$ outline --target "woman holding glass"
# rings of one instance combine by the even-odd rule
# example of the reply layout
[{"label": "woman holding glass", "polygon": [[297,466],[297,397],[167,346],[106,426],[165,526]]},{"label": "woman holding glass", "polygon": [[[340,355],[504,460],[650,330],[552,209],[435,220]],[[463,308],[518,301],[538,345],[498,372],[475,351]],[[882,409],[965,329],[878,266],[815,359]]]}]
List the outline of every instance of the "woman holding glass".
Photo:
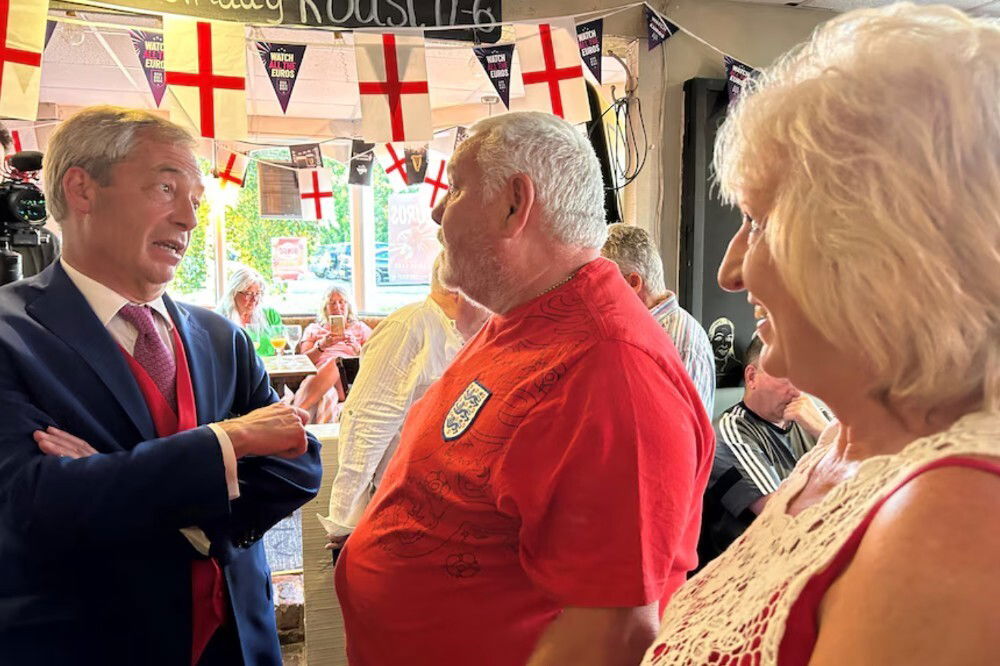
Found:
[{"label": "woman holding glass", "polygon": [[1000,25],[944,7],[905,4],[847,13],[822,26],[807,44],[784,57],[743,94],[718,133],[715,160],[722,195],[742,209],[744,218],[719,269],[719,285],[730,291],[745,291],[757,314],[763,370],[821,398],[839,417],[771,497],[745,534],[673,595],[643,666],[757,665],[800,666],[856,665],[959,666],[997,664],[1000,650],[1000,284]]},{"label": "woman holding glass", "polygon": [[268,307],[261,307],[265,288],[264,278],[252,268],[241,266],[230,275],[226,289],[216,308],[217,312],[245,329],[253,342],[258,354],[262,356],[274,356],[276,351],[270,339],[283,340],[284,336],[280,314],[275,309]]},{"label": "woman holding glass", "polygon": [[337,403],[345,399],[345,393],[335,358],[359,356],[362,346],[372,334],[371,328],[359,320],[345,290],[335,284],[326,291],[317,314],[316,321],[308,326],[299,347],[299,352],[308,356],[317,368],[317,374],[305,380],[297,391],[295,405],[314,413],[313,422],[328,422],[334,420]]}]

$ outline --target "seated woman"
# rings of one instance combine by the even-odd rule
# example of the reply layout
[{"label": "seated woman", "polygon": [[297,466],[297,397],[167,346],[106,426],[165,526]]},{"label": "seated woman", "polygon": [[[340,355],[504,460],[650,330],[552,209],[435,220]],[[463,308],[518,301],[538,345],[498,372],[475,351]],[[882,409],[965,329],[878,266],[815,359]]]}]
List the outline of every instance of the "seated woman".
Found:
[{"label": "seated woman", "polygon": [[[315,322],[308,326],[299,345],[298,352],[307,355],[316,366],[318,371],[316,375],[305,380],[297,391],[294,404],[313,413],[313,423],[321,423],[334,421],[337,403],[346,397],[335,358],[359,356],[362,346],[372,334],[372,329],[359,320],[345,290],[338,286],[331,286],[325,293]],[[343,332],[331,328],[331,317],[340,316],[344,323]]]},{"label": "seated woman", "polygon": [[944,7],[905,4],[847,13],[821,26],[808,44],[782,59],[742,95],[718,133],[715,160],[722,194],[743,209],[743,224],[732,239],[718,275],[722,288],[745,292],[757,311],[761,369],[821,398],[839,418],[775,491],[746,532],[673,595],[643,666],[718,665],[801,666],[861,665],[966,666],[998,663],[1000,604],[1000,277],[1000,25]]},{"label": "seated woman", "polygon": [[245,266],[240,266],[230,275],[225,293],[217,304],[216,312],[246,329],[256,347],[257,353],[261,356],[274,356],[275,352],[266,329],[282,324],[280,314],[273,308],[261,306],[265,288],[264,278],[255,270]]}]

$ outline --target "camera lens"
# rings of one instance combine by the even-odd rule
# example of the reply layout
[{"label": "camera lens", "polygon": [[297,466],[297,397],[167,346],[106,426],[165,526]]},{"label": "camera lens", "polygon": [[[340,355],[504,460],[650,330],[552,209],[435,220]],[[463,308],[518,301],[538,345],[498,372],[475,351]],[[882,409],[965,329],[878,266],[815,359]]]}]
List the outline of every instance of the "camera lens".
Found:
[{"label": "camera lens", "polygon": [[11,192],[10,205],[16,219],[30,225],[37,225],[43,223],[47,217],[44,193],[35,189],[22,189]]}]

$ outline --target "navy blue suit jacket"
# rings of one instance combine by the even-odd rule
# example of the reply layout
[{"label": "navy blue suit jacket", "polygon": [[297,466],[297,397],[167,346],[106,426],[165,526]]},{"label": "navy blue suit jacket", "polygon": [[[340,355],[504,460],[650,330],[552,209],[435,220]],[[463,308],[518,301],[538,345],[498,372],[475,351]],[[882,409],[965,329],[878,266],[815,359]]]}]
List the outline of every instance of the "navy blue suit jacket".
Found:
[{"label": "navy blue suit jacket", "polygon": [[[240,647],[245,664],[281,664],[271,597],[270,573],[260,539],[265,531],[318,493],[321,474],[318,442],[310,436],[308,452],[299,458],[244,457],[237,462],[241,497],[229,501],[222,456],[216,436],[206,425],[265,406],[278,399],[245,332],[213,312],[164,299],[186,349],[200,427],[158,439],[148,408],[118,346],[57,262],[35,277],[0,288],[0,664],[128,664],[189,666],[191,645],[191,560],[200,557],[178,530],[187,526],[199,525],[212,541],[212,553],[223,567]],[[76,460],[42,455],[32,437],[32,432],[54,425],[87,441],[100,454]]]}]

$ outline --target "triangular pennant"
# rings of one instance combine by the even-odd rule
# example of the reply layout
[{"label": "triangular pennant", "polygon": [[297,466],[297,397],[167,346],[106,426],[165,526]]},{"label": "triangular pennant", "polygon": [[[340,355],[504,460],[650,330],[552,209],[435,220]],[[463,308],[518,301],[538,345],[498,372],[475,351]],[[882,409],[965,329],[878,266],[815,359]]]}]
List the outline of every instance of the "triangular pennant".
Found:
[{"label": "triangular pennant", "polygon": [[472,49],[497,92],[505,107],[509,109],[510,87],[510,81],[514,47],[514,43],[489,47],[479,47]]},{"label": "triangular pennant", "polygon": [[431,112],[423,36],[417,36],[355,32],[354,36],[362,117],[361,131],[365,139],[381,142],[390,141],[429,141],[432,137]]},{"label": "triangular pennant", "polygon": [[46,19],[49,4],[48,0],[0,0],[0,116],[32,120],[37,118],[41,71],[41,56],[44,46]]},{"label": "triangular pennant", "polygon": [[377,149],[376,154],[383,167],[384,171],[391,181],[399,177],[404,187],[409,185],[406,172],[406,162],[405,153],[402,145],[390,143],[386,143]]},{"label": "triangular pennant", "polygon": [[299,170],[297,174],[300,196],[302,203],[302,220],[329,220],[335,218],[332,179],[330,173],[325,169],[311,169],[309,170]]},{"label": "triangular pennant", "polygon": [[406,180],[409,185],[418,185],[423,184],[425,175],[428,168],[428,147],[426,144],[418,148],[405,148],[404,153],[406,165]]},{"label": "triangular pennant", "polygon": [[164,43],[164,38],[162,34],[146,32],[137,30],[130,30],[129,33],[140,64],[145,75],[157,108],[159,108],[166,88],[164,69]]},{"label": "triangular pennant", "polygon": [[525,91],[524,101],[526,108],[550,112],[573,123],[585,122],[591,118],[583,71],[580,61],[578,41],[572,20],[560,20],[537,24],[521,24],[515,25],[520,63]]},{"label": "triangular pennant", "polygon": [[652,50],[664,42],[679,30],[679,26],[674,24],[665,18],[653,9],[647,4],[644,5],[648,34],[648,50]]},{"label": "triangular pennant", "polygon": [[216,149],[216,166],[215,175],[220,181],[220,185],[224,187],[230,184],[240,187],[244,187],[246,173],[248,165],[248,158],[244,155],[219,146]]},{"label": "triangular pennant", "polygon": [[596,20],[577,25],[576,30],[581,58],[597,81],[601,84],[602,76],[603,19]]},{"label": "triangular pennant", "polygon": [[425,178],[424,183],[430,186],[431,190],[431,194],[429,204],[431,208],[435,207],[438,199],[443,197],[449,189],[447,174],[447,159],[438,156],[435,154],[430,157],[433,164],[429,169],[429,172]]},{"label": "triangular pennant", "polygon": [[726,72],[726,86],[728,98],[730,103],[734,103],[752,78],[756,76],[757,70],[729,56],[725,56],[724,61]]},{"label": "triangular pennant", "polygon": [[171,119],[195,130],[201,137],[225,139],[244,139],[247,133],[245,31],[244,26],[238,23],[203,21],[169,15],[164,17],[164,45],[166,82],[172,95]]},{"label": "triangular pennant", "polygon": [[256,42],[257,50],[282,109],[285,114],[303,61],[306,45]]},{"label": "triangular pennant", "polygon": [[39,151],[39,146],[35,129],[29,126],[15,128],[10,128],[10,132],[12,140],[14,153],[25,151]]},{"label": "triangular pennant", "polygon": [[372,177],[372,169],[375,157],[374,152],[374,144],[365,142],[361,140],[352,139],[351,154],[349,165],[348,184],[366,186],[370,186]]},{"label": "triangular pennant", "polygon": [[55,21],[50,20],[46,22],[45,37],[44,35],[43,49],[47,47],[56,28],[57,24]]}]

